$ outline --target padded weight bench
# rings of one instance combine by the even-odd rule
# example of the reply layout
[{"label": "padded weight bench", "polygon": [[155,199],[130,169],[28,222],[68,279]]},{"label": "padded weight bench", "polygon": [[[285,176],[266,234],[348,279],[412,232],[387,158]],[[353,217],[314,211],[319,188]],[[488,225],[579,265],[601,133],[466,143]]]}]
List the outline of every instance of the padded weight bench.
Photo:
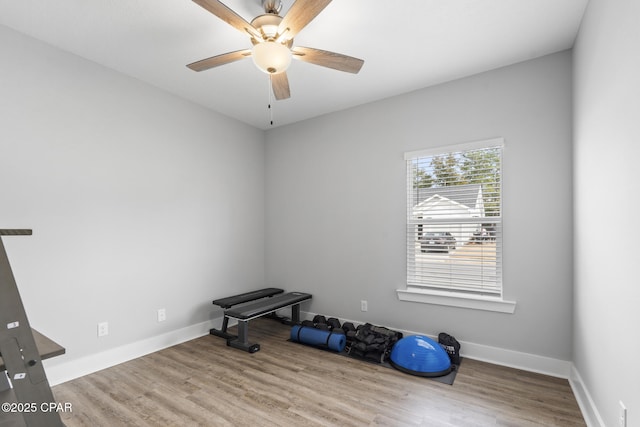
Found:
[{"label": "padded weight bench", "polygon": [[253,353],[259,351],[260,345],[256,343],[252,344],[248,342],[248,322],[253,319],[273,313],[281,308],[291,307],[291,323],[295,324],[300,322],[300,303],[311,299],[312,295],[307,293],[295,292],[291,292],[272,296],[272,297],[241,305],[235,308],[225,310],[225,317],[237,319],[238,323],[238,336],[227,340],[227,345]]},{"label": "padded weight bench", "polygon": [[[237,305],[273,296],[284,292],[284,290],[279,288],[265,288],[258,290],[249,292],[233,296],[215,300],[212,303],[219,306],[224,309],[227,309]],[[229,317],[225,313],[223,320],[222,329],[220,330],[214,328],[210,329],[210,334],[224,338],[228,340],[237,338],[237,336],[230,334],[227,331]]]}]

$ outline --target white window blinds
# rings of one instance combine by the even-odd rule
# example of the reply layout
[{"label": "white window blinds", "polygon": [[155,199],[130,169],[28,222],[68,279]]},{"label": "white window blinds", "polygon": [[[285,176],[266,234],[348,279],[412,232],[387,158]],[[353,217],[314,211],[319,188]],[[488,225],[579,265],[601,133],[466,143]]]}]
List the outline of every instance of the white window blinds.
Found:
[{"label": "white window blinds", "polygon": [[502,198],[501,189],[503,140],[499,138],[435,150],[406,153],[407,178],[407,286],[491,296],[502,296]]}]

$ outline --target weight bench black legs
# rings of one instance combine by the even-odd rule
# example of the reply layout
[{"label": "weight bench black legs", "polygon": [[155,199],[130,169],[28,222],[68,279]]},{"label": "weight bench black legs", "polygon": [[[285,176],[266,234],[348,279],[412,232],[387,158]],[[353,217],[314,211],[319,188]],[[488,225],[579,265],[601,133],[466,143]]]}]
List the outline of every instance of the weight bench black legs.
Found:
[{"label": "weight bench black legs", "polygon": [[291,323],[299,323],[300,319],[300,304],[311,299],[311,294],[296,292],[291,292],[278,295],[272,297],[241,305],[236,308],[225,310],[225,317],[237,319],[238,323],[238,333],[237,337],[227,339],[227,345],[252,353],[259,351],[261,345],[249,342],[248,325],[250,320],[271,314],[280,309],[291,307]]},{"label": "weight bench black legs", "polygon": [[[219,306],[224,309],[227,309],[240,304],[253,301],[264,298],[267,298],[284,292],[284,290],[279,288],[265,288],[258,290],[249,292],[225,298],[214,300],[213,304]],[[210,334],[224,338],[228,340],[237,338],[238,337],[227,332],[229,318],[225,314],[223,318],[223,323],[220,330],[214,328],[210,329]]]}]

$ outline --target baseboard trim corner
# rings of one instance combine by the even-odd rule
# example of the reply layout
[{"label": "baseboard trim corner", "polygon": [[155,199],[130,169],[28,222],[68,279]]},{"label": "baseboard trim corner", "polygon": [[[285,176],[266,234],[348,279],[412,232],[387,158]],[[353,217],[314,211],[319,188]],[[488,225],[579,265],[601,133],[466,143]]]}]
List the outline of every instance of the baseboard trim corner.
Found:
[{"label": "baseboard trim corner", "polygon": [[181,343],[207,335],[217,319],[192,325],[142,340],[94,354],[75,359],[60,361],[53,359],[43,361],[49,383],[54,386],[125,362]]},{"label": "baseboard trim corner", "polygon": [[588,390],[577,368],[572,363],[571,370],[571,374],[569,378],[569,383],[586,423],[588,427],[606,427]]}]

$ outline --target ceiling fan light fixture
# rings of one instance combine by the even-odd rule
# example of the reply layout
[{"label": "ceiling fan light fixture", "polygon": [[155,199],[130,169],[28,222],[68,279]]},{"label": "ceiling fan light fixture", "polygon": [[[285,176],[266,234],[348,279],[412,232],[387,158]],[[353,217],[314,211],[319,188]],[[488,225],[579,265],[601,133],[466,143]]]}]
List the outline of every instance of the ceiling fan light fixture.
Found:
[{"label": "ceiling fan light fixture", "polygon": [[286,71],[291,62],[292,54],[290,49],[285,45],[272,41],[265,41],[254,46],[252,50],[252,58],[256,66],[262,71],[268,74],[277,74]]}]

